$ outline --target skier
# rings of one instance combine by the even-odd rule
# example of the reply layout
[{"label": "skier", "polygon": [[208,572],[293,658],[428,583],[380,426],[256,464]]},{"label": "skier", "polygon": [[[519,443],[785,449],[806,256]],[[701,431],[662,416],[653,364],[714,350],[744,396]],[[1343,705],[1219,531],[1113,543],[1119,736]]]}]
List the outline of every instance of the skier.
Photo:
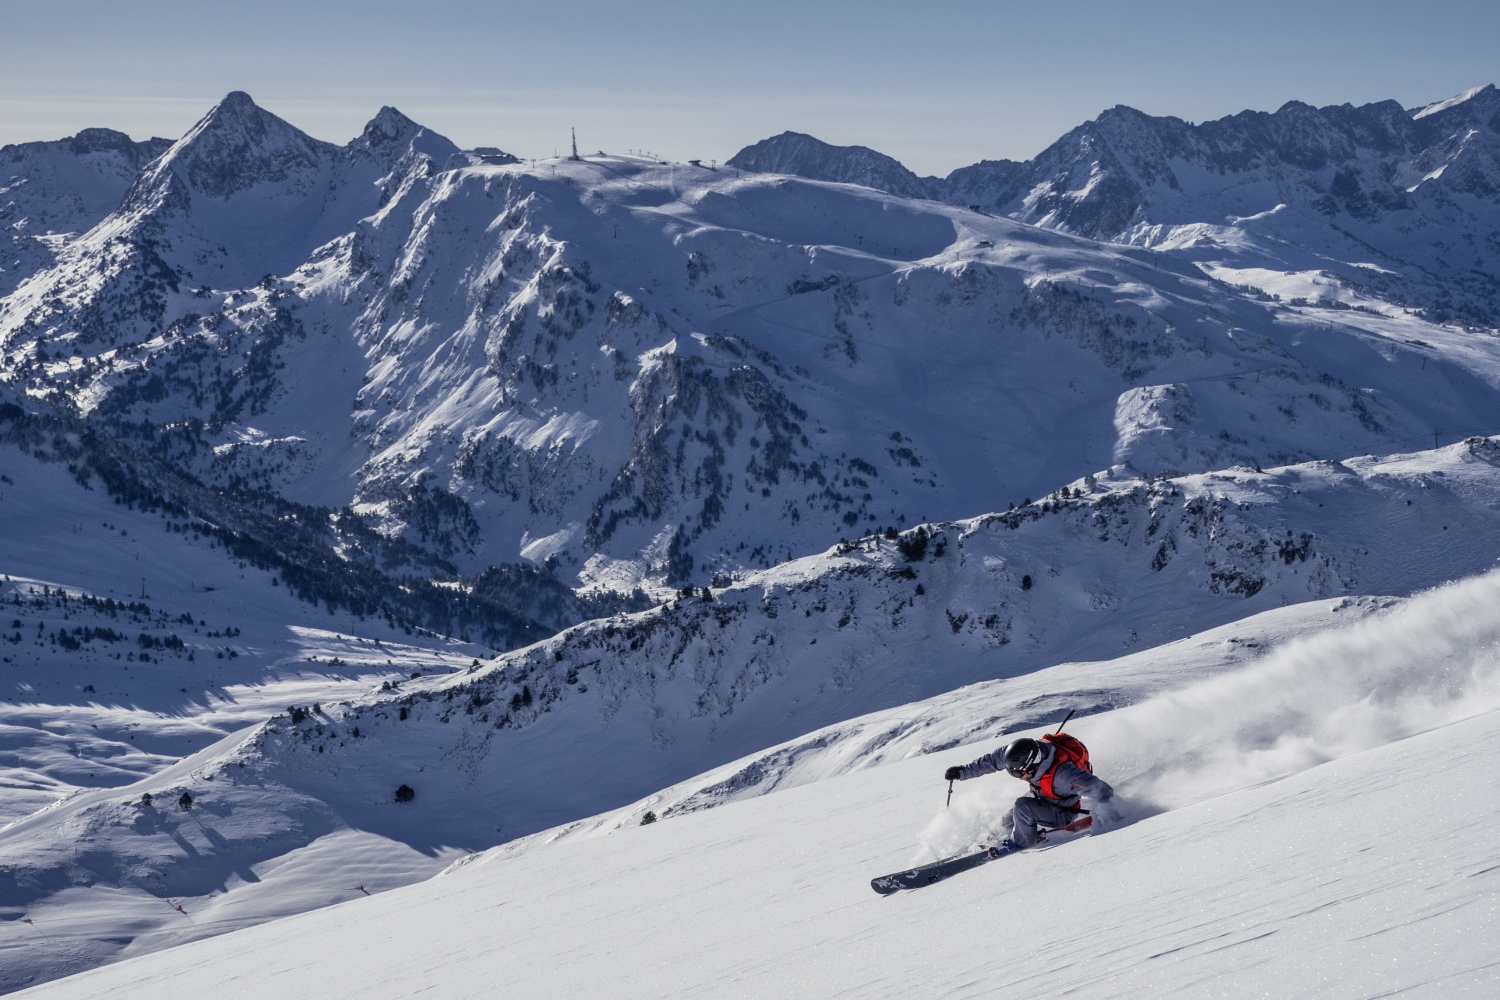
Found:
[{"label": "skier", "polygon": [[1089,812],[1081,807],[1081,798],[1086,797],[1097,803],[1109,803],[1114,793],[1110,785],[1091,773],[1087,749],[1075,738],[1061,732],[1046,735],[1040,740],[1022,738],[967,765],[949,767],[944,774],[944,781],[964,780],[1003,770],[1031,785],[1031,795],[1016,799],[1013,813],[1012,836],[992,850],[1002,853],[1029,848],[1045,838],[1045,829],[1061,829]]}]

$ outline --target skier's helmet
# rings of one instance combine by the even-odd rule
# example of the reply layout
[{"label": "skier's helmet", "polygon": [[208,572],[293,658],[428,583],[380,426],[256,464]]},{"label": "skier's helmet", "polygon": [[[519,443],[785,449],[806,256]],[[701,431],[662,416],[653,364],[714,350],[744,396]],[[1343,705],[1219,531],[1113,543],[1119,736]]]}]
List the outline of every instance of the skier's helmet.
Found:
[{"label": "skier's helmet", "polygon": [[1042,748],[1036,740],[1024,738],[1011,743],[1005,751],[1005,766],[1008,773],[1017,778],[1024,780],[1030,779],[1035,773],[1037,765],[1042,755]]}]

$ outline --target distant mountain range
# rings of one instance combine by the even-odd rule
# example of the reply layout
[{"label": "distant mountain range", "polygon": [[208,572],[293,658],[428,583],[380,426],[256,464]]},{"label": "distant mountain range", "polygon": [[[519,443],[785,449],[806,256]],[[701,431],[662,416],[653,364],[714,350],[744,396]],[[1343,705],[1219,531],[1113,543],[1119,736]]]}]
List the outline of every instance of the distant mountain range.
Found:
[{"label": "distant mountain range", "polygon": [[1213,261],[1226,270],[1331,270],[1344,283],[1428,308],[1434,316],[1495,325],[1500,318],[1500,92],[1492,84],[1412,111],[1393,101],[1317,108],[1293,100],[1274,113],[1248,111],[1199,125],[1118,106],[1069,132],[1030,161],[988,160],[955,170],[945,178],[919,177],[893,159],[863,147],[836,147],[791,131],[745,148],[727,162],[736,167],[869,186],[906,197],[935,199],[1105,241],[1164,249],[1196,261]]},{"label": "distant mountain range", "polygon": [[1393,450],[1500,427],[1491,342],[1462,329],[1488,317],[1496,278],[1496,91],[1491,86],[1411,114],[1392,104],[1243,114],[1198,126],[1118,108],[1075,130],[1030,163],[984,162],[941,179],[919,178],[881,154],[787,133],[741,151],[734,172],[608,155],[524,165],[496,148],[466,151],[386,107],[346,146],[318,141],[233,92],[175,143],[91,129],[69,140],[4,147],[0,211],[11,253],[0,311],[0,378],[23,408],[76,421],[213,489],[345,515],[465,576],[508,564],[577,587],[624,592],[724,579],[875,530],[1006,507],[1112,465],[1165,475]]}]

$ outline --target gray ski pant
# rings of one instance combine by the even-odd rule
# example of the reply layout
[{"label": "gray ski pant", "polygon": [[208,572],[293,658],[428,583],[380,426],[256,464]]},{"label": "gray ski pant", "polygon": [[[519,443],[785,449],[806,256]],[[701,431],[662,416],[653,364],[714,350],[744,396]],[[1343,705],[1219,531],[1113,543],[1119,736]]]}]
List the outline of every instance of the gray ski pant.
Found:
[{"label": "gray ski pant", "polygon": [[1038,827],[1053,829],[1061,828],[1078,818],[1081,814],[1029,796],[1016,799],[1013,811],[1013,828],[1012,839],[1018,847],[1024,849],[1034,846],[1038,839]]}]

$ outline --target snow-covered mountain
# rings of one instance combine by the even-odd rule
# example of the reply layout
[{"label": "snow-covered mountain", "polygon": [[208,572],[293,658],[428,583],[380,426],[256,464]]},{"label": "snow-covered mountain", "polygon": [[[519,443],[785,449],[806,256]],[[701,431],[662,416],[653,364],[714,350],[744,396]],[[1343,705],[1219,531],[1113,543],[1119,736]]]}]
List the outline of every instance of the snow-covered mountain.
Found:
[{"label": "snow-covered mountain", "polygon": [[98,350],[157,335],[217,289],[240,289],[295,269],[318,246],[350,230],[358,220],[376,212],[406,172],[429,169],[434,156],[443,161],[459,150],[448,141],[421,128],[390,108],[383,109],[358,138],[342,148],[312,138],[255,105],[246,93],[229,94],[189,131],[141,170],[111,213],[61,252],[57,265],[32,280],[6,306],[11,329],[54,331],[65,325],[70,343]]},{"label": "snow-covered mountain", "polygon": [[1500,427],[1495,343],[1364,295],[1357,311],[1249,296],[1167,255],[1111,245],[868,188],[604,156],[526,167],[503,156],[461,154],[388,108],[348,147],[316,142],[235,93],[143,172],[118,209],[3,301],[4,380],[213,484],[356,513],[470,573],[523,560],[553,569],[567,584],[623,590],[710,582],[886,526],[954,518],[1024,500],[1112,464],[1167,474],[1413,448],[1436,431],[1453,437]]},{"label": "snow-covered mountain", "polygon": [[154,138],[138,143],[123,133],[106,128],[89,128],[63,140],[14,144],[0,147],[0,225],[34,236],[71,237],[87,231],[115,209],[142,169],[171,146],[171,140]]},{"label": "snow-covered mountain", "polygon": [[[1226,851],[1206,797],[1228,791],[1280,809],[1307,768],[1491,709],[1492,578],[1420,594],[1500,562],[1500,337],[1485,325],[1495,221],[1493,87],[1421,110],[1293,107],[1194,126],[1116,108],[1027,164],[984,163],[944,179],[918,178],[889,158],[788,133],[748,149],[729,170],[612,155],[524,162],[494,147],[464,150],[386,107],[347,145],[318,141],[234,92],[175,143],[113,135],[7,148],[0,302],[0,824],[0,990],[420,881],[478,849],[498,852],[453,870],[545,873],[606,837],[643,844],[645,817],[720,839],[740,815],[804,822],[798,806],[822,785],[859,816],[880,772],[931,776],[990,739],[1080,711],[1142,820],[1094,848],[1163,830]],[[863,823],[862,855],[884,867],[983,841],[1004,817],[994,802],[959,798],[948,825]],[[1164,732],[1232,778],[1189,773],[1187,798],[1162,790],[1178,759],[1130,747]],[[1248,679],[1162,701],[1163,690],[1237,670]],[[1344,639],[1297,638],[1360,622]],[[1351,794],[1337,822],[1367,814]]]},{"label": "snow-covered mountain", "polygon": [[1030,161],[983,161],[940,178],[917,178],[898,163],[862,147],[834,147],[790,133],[747,147],[729,165],[867,185],[907,195],[935,198],[1094,238],[1157,248],[1194,261],[1225,280],[1289,298],[1351,302],[1351,292],[1422,306],[1433,314],[1494,326],[1500,314],[1500,93],[1492,84],[1410,112],[1395,102],[1316,108],[1294,100],[1273,113],[1248,111],[1199,125],[1118,106],[1071,131]]},{"label": "snow-covered mountain", "polygon": [[910,198],[937,198],[946,190],[939,179],[919,177],[895,159],[863,146],[834,146],[809,135],[788,131],[741,149],[726,166],[766,173],[794,175],[816,180],[865,186]]},{"label": "snow-covered mountain", "polygon": [[109,129],[92,128],[58,141],[15,144],[0,147],[0,295],[8,295],[23,279],[55,262],[57,251],[73,238],[90,229],[115,208],[144,166],[170,146],[170,140],[154,139],[136,143],[125,134]]}]

